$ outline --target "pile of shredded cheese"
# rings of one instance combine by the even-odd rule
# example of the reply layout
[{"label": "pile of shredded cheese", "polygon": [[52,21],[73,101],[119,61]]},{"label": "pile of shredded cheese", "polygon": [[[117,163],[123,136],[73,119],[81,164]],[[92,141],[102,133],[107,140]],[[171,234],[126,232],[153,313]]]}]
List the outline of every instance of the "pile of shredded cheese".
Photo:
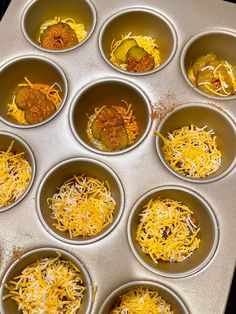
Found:
[{"label": "pile of shredded cheese", "polygon": [[161,260],[171,262],[181,262],[187,258],[199,247],[200,241],[198,234],[201,229],[196,226],[196,222],[193,217],[193,213],[189,208],[178,201],[159,196],[159,197],[150,199],[148,203],[144,207],[140,215],[140,220],[137,227],[136,234],[136,239],[144,252],[150,256],[152,260],[156,263]]},{"label": "pile of shredded cheese", "polygon": [[75,32],[79,43],[83,41],[87,36],[87,32],[86,32],[83,24],[81,22],[80,24],[76,23],[74,19],[70,18],[63,19],[60,17],[55,17],[54,19],[50,19],[44,22],[40,27],[38,39],[38,42],[41,43],[41,36],[48,27],[54,25],[58,24],[60,22],[68,24]]},{"label": "pile of shredded cheese", "polygon": [[119,296],[117,301],[115,305],[109,313],[110,314],[162,314],[160,313],[167,314],[175,314],[171,309],[171,305],[162,298],[157,291],[142,287],[136,287],[138,288],[133,288]]},{"label": "pile of shredded cheese", "polygon": [[[128,145],[132,145],[136,140],[139,134],[139,129],[138,125],[137,120],[133,112],[132,106],[131,102],[130,104],[125,101],[126,100],[121,100],[125,105],[125,107],[121,105],[112,105],[112,109],[113,107],[121,116],[124,122],[124,127],[127,133],[128,137]],[[95,112],[92,116],[88,116],[87,130],[87,134],[89,139],[94,145],[96,147],[101,150],[106,151],[110,151],[110,149],[98,139],[94,138],[91,127],[94,121],[102,110],[106,107],[109,107],[105,105],[99,108],[97,107],[95,108]]]},{"label": "pile of shredded cheese", "polygon": [[17,154],[15,154],[11,151],[14,145],[14,141],[12,141],[7,151],[0,151],[0,207],[7,206],[19,198],[25,191],[31,179],[32,169],[29,162],[24,158],[24,152]]},{"label": "pile of shredded cheese", "polygon": [[5,286],[8,291],[9,289],[9,294],[5,295],[3,299],[5,300],[9,298],[18,303],[18,310],[25,314],[50,314],[54,313],[61,314],[76,314],[80,308],[85,289],[80,271],[72,262],[61,258],[61,254],[57,252],[58,256],[55,258],[42,258],[24,268],[19,276],[17,276],[7,284]]},{"label": "pile of shredded cheese", "polygon": [[163,135],[156,131],[155,132],[163,141],[162,151],[165,159],[174,170],[180,174],[183,175],[194,178],[203,178],[217,171],[221,165],[222,154],[220,150],[218,149],[217,140],[213,130],[206,131],[207,126],[200,128],[195,125],[191,125],[189,126],[185,126],[179,129],[174,130],[165,137]]},{"label": "pile of shredded cheese", "polygon": [[[62,100],[61,99],[60,92],[62,92],[61,88],[59,84],[55,82],[54,84],[50,86],[51,85],[37,83],[35,84],[31,83],[27,77],[23,78],[25,79],[26,83],[22,83],[18,84],[18,87],[29,87],[33,89],[37,90],[41,92],[45,95],[47,99],[53,103],[56,109],[58,109],[60,105]],[[8,110],[7,115],[11,116],[14,119],[20,124],[23,125],[28,125],[28,123],[25,119],[25,111],[19,108],[15,103],[16,95],[15,96],[14,94],[12,103],[8,104]],[[54,87],[57,85],[58,89]]]},{"label": "pile of shredded cheese", "polygon": [[74,177],[67,181],[59,188],[59,192],[53,195],[53,197],[48,199],[48,203],[53,215],[52,218],[57,221],[52,225],[62,232],[69,232],[70,238],[79,237],[89,237],[94,236],[103,231],[106,227],[112,223],[116,205],[115,201],[112,197],[110,188],[108,182],[102,182],[95,178],[84,175],[77,176],[75,174]]},{"label": "pile of shredded cheese", "polygon": [[122,35],[120,40],[115,41],[115,39],[112,41],[111,46],[110,60],[114,65],[123,70],[127,70],[127,64],[123,63],[119,60],[117,60],[114,54],[115,49],[125,40],[128,39],[134,39],[137,43],[138,46],[143,48],[147,53],[153,56],[155,64],[154,68],[155,68],[159,66],[161,61],[160,56],[160,51],[157,44],[156,45],[156,40],[149,36],[132,36],[130,32],[129,34],[125,35]]}]

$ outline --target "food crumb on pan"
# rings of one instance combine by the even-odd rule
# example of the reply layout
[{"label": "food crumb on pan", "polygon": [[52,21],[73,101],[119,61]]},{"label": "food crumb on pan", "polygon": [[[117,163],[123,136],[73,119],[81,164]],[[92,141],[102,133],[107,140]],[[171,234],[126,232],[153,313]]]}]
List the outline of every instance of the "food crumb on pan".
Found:
[{"label": "food crumb on pan", "polygon": [[153,120],[157,119],[161,121],[171,112],[175,110],[181,103],[177,98],[176,94],[174,92],[170,91],[168,91],[165,95],[160,98],[158,102],[153,105],[152,108],[151,119]]}]

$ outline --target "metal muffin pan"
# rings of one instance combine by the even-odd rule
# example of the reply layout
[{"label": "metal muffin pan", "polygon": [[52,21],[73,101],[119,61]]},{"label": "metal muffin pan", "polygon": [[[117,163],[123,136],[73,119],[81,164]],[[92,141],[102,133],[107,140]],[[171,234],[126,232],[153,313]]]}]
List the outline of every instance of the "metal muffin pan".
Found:
[{"label": "metal muffin pan", "polygon": [[171,132],[176,129],[193,124],[201,128],[207,126],[206,131],[214,130],[219,150],[222,152],[222,160],[221,165],[216,172],[206,177],[198,179],[182,175],[175,171],[168,163],[163,156],[162,149],[163,142],[157,135],[156,140],[156,145],[158,154],[161,160],[168,170],[180,178],[191,182],[202,183],[211,182],[222,178],[229,173],[235,167],[236,161],[236,146],[231,144],[236,142],[236,133],[235,124],[231,117],[216,107],[205,103],[195,102],[180,106],[174,111],[165,117],[158,127],[158,131],[163,135],[166,136],[168,132]]},{"label": "metal muffin pan", "polygon": [[[102,55],[106,62],[115,69],[126,74],[136,75],[141,75],[150,74],[160,70],[166,65],[168,64],[174,55],[177,45],[177,37],[175,29],[167,17],[158,12],[158,11],[143,7],[131,7],[120,11],[109,17],[100,30],[99,39],[99,47]],[[159,48],[162,52],[161,62],[160,66],[149,71],[145,72],[130,72],[122,70],[111,63],[109,59],[110,51],[113,40],[120,40],[121,37],[130,33],[136,36],[142,35],[143,36],[151,36],[157,40]]]},{"label": "metal muffin pan", "polygon": [[[21,271],[26,267],[35,262],[39,259],[44,258],[54,258],[60,254],[62,259],[68,260],[74,264],[75,266],[79,268],[82,278],[85,289],[86,287],[80,310],[79,309],[78,314],[84,313],[85,314],[89,314],[91,310],[92,306],[92,302],[93,292],[92,283],[88,272],[81,261],[73,255],[63,250],[55,248],[41,248],[30,251],[22,256],[22,257],[13,263],[6,273],[2,281],[3,283],[2,287],[1,285],[0,296],[1,300],[8,290],[4,287],[4,284],[9,282],[10,280],[14,280],[15,277],[20,275]],[[14,313],[18,312],[16,303],[10,299],[8,299],[0,303],[1,314]]]},{"label": "metal muffin pan", "polygon": [[[235,32],[230,31],[222,29],[214,29],[202,32],[194,36],[185,46],[182,52],[181,59],[181,66],[183,74],[188,84],[201,94],[205,96],[216,100],[219,99],[219,96],[215,96],[204,92],[200,89],[194,86],[191,82],[188,77],[188,69],[191,63],[199,57],[208,53],[216,54],[217,58],[227,61],[231,64],[236,64],[236,58],[234,52],[236,48],[236,36]],[[236,95],[232,95],[224,98],[226,101],[232,99],[236,99]]]},{"label": "metal muffin pan", "polygon": [[[205,266],[210,261],[214,254],[218,244],[219,235],[218,224],[213,212],[208,203],[199,195],[193,191],[186,188],[171,185],[169,186],[164,186],[156,188],[144,194],[136,203],[131,211],[128,221],[127,230],[129,243],[134,254],[141,264],[151,271],[159,275],[175,278],[189,276],[197,272]],[[141,247],[136,239],[136,232],[141,212],[143,211],[143,207],[151,200],[160,196],[172,199],[182,203],[192,210],[197,222],[197,226],[200,228],[199,237],[201,241],[200,247],[194,251],[192,255],[184,261],[179,263],[170,263],[161,261],[155,264],[149,256],[143,252]]]},{"label": "metal muffin pan", "polygon": [[[46,230],[58,239],[71,244],[88,244],[100,239],[112,231],[118,222],[122,215],[124,206],[124,192],[122,184],[116,174],[106,165],[94,159],[86,158],[73,158],[62,162],[51,169],[49,171],[40,184],[37,195],[37,207],[39,218]],[[53,225],[55,221],[51,218],[52,214],[47,202],[48,198],[52,198],[54,194],[58,192],[58,188],[66,181],[70,179],[75,175],[80,175],[84,174],[87,176],[96,178],[102,182],[108,182],[110,187],[112,196],[115,201],[116,205],[113,221],[104,231],[92,237],[79,237],[71,239],[68,233],[58,231]]]},{"label": "metal muffin pan", "polygon": [[[95,152],[103,154],[112,155],[128,152],[131,149],[135,148],[147,135],[151,126],[151,106],[147,97],[141,89],[128,81],[110,77],[111,78],[105,78],[101,80],[97,80],[86,86],[75,96],[70,111],[70,123],[72,131],[75,136],[81,144]],[[107,105],[111,104],[124,105],[121,101],[126,101],[128,104],[132,104],[132,108],[135,114],[135,116],[138,122],[139,131],[139,135],[137,139],[133,144],[122,150],[110,152],[106,152],[98,149],[89,141],[86,131],[88,118],[86,117],[94,114],[96,107],[102,107],[102,105]]]},{"label": "metal muffin pan", "polygon": [[[90,37],[94,30],[96,23],[96,11],[93,4],[90,0],[83,0],[79,1],[73,0],[67,0],[66,7],[63,1],[52,0],[48,1],[38,0],[33,0],[26,7],[21,19],[21,25],[23,33],[25,37],[31,44],[40,49],[49,52],[61,52],[66,51],[77,48],[83,44]],[[72,18],[78,23],[83,23],[87,32],[87,36],[83,41],[72,47],[62,50],[51,50],[41,47],[38,42],[39,30],[40,25],[47,20],[55,18],[56,17],[66,18],[68,17]]]},{"label": "metal muffin pan", "polygon": [[[136,281],[150,281],[174,291],[186,305],[187,311],[193,314],[224,313],[235,264],[236,233],[235,228],[235,168],[229,167],[230,171],[220,179],[203,184],[193,181],[187,181],[175,175],[164,166],[158,155],[154,130],[159,127],[160,121],[154,120],[140,143],[131,149],[118,154],[102,154],[89,148],[76,139],[71,129],[71,113],[73,103],[83,90],[97,82],[109,79],[123,82],[127,80],[145,94],[152,106],[173,95],[177,96],[167,100],[172,104],[176,102],[183,104],[193,102],[201,107],[200,103],[204,102],[204,106],[210,110],[215,106],[222,118],[217,125],[217,131],[221,123],[234,133],[234,125],[236,118],[235,99],[211,99],[205,95],[196,92],[185,80],[181,67],[181,55],[186,44],[198,34],[219,29],[223,32],[236,34],[235,5],[218,0],[202,0],[190,5],[188,0],[179,0],[178,5],[174,5],[172,0],[163,1],[158,3],[154,0],[136,3],[131,0],[122,0],[111,3],[106,0],[93,0],[97,18],[97,24],[92,34],[81,46],[62,53],[56,53],[43,50],[28,42],[22,31],[22,20],[26,11],[31,2],[27,0],[22,1],[12,0],[10,5],[0,25],[1,50],[0,55],[0,68],[15,58],[25,59],[29,56],[49,59],[60,67],[68,80],[68,93],[62,109],[55,118],[37,127],[27,128],[19,128],[0,119],[0,129],[16,134],[26,141],[35,155],[37,170],[34,182],[30,190],[20,202],[0,215],[0,277],[4,276],[15,258],[16,248],[20,255],[33,249],[52,247],[70,252],[83,262],[91,277],[92,283],[98,288],[91,314],[97,314],[108,296],[121,285]],[[137,201],[149,190],[175,185],[180,190],[191,190],[208,203],[216,219],[219,238],[212,236],[212,240],[219,243],[208,264],[187,277],[173,278],[154,273],[142,265],[135,257],[128,242],[127,231],[128,218]],[[111,232],[94,243],[72,245],[64,241],[60,241],[45,229],[38,216],[36,208],[36,198],[41,183],[53,167],[64,161],[73,158],[88,158],[105,164],[116,173],[124,188],[124,209],[120,220]],[[172,24],[179,42],[171,61],[159,71],[145,75],[131,75],[116,70],[105,61],[100,50],[99,41],[104,25],[111,17],[125,10],[131,11],[137,8],[158,13]],[[9,98],[1,101],[1,110],[6,110],[6,103],[11,100],[12,88],[8,91],[4,81],[1,81],[1,95],[7,93]],[[15,71],[11,76],[16,84],[23,79],[25,74]],[[228,147],[235,147],[234,136],[230,134]],[[67,1],[63,1],[66,14]],[[140,19],[140,25],[146,26]],[[231,158],[233,164],[233,148]],[[222,41],[222,45],[229,45]],[[222,17],[219,23],[218,16]]]},{"label": "metal muffin pan", "polygon": [[176,293],[165,286],[157,283],[156,282],[146,281],[132,281],[134,282],[129,282],[119,287],[114,291],[110,294],[104,302],[99,312],[99,314],[109,314],[116,301],[118,296],[130,290],[131,289],[133,289],[141,287],[149,289],[153,291],[157,291],[161,297],[165,299],[167,303],[172,304],[172,310],[177,314],[185,314],[189,313],[189,312],[182,300],[180,299]]},{"label": "metal muffin pan", "polygon": [[31,178],[25,191],[22,195],[13,202],[10,204],[6,206],[0,207],[0,212],[6,211],[7,210],[18,204],[27,194],[32,186],[35,177],[36,169],[35,158],[31,149],[27,143],[21,138],[13,133],[11,133],[7,131],[0,131],[0,151],[7,151],[7,150],[13,141],[14,143],[11,152],[15,154],[18,154],[24,152],[24,157],[29,163],[31,167]]},{"label": "metal muffin pan", "polygon": [[17,89],[17,85],[20,83],[25,83],[24,77],[26,77],[33,83],[37,82],[40,83],[44,83],[48,85],[52,85],[55,81],[60,85],[61,91],[60,90],[62,101],[60,107],[46,120],[36,124],[28,125],[21,125],[11,117],[7,115],[7,109],[8,109],[6,105],[2,105],[0,109],[0,120],[12,126],[15,126],[21,128],[29,128],[41,125],[51,120],[59,113],[63,106],[65,102],[67,95],[68,90],[67,81],[65,75],[61,69],[56,63],[49,59],[41,56],[27,55],[17,57],[9,61],[0,68],[0,83],[2,87],[2,90],[0,98],[0,103],[5,104],[12,103],[14,95]]}]

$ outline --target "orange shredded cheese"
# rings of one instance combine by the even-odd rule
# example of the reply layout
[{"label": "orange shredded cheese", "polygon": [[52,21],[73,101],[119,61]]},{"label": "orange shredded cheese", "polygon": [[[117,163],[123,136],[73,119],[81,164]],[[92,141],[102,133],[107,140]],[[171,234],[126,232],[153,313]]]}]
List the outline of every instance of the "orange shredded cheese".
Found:
[{"label": "orange shredded cheese", "polygon": [[142,287],[136,287],[138,288],[133,288],[122,294],[118,298],[114,306],[108,314],[162,314],[160,313],[167,314],[174,314],[169,303],[168,303],[161,297],[157,291]]},{"label": "orange shredded cheese", "polygon": [[165,159],[174,170],[180,174],[183,175],[194,178],[203,178],[217,171],[221,164],[222,153],[218,148],[217,140],[213,130],[206,131],[207,126],[200,128],[195,125],[191,125],[189,126],[185,126],[179,129],[174,130],[165,137],[157,131],[155,131],[155,135],[159,136],[163,142],[162,151]]},{"label": "orange shredded cheese", "polygon": [[59,193],[56,193],[53,197],[48,199],[49,206],[52,211],[52,217],[57,222],[53,224],[58,230],[69,233],[70,238],[79,237],[89,237],[94,236],[104,230],[107,226],[111,224],[113,220],[113,216],[116,204],[112,197],[110,188],[108,182],[102,182],[95,178],[84,175],[77,176],[75,174],[74,177],[64,183],[59,189]]},{"label": "orange shredded cheese", "polygon": [[10,298],[18,303],[18,310],[25,314],[53,313],[62,314],[76,314],[80,308],[85,289],[80,271],[72,262],[61,258],[61,254],[57,253],[59,255],[54,258],[42,258],[26,267],[22,270],[20,275],[17,276],[7,284],[5,286],[9,293],[3,297],[3,300]]},{"label": "orange shredded cheese", "polygon": [[159,197],[150,199],[148,203],[144,207],[140,215],[140,220],[137,227],[136,234],[136,239],[145,253],[149,255],[154,262],[158,263],[159,260],[171,262],[181,262],[190,256],[199,246],[201,240],[197,237],[200,230],[196,225],[196,221],[193,217],[193,212],[185,205],[175,200],[159,196]]},{"label": "orange shredded cheese", "polygon": [[14,141],[12,141],[7,151],[0,151],[0,207],[7,206],[19,198],[25,191],[30,181],[32,173],[32,169],[29,162],[24,158],[24,152],[17,154],[15,154],[11,151],[14,145]]}]

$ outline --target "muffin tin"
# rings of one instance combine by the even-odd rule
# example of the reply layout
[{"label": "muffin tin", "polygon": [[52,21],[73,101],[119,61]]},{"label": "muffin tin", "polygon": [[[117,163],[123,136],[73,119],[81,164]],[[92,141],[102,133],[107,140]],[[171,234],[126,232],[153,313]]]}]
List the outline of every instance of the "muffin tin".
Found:
[{"label": "muffin tin", "polygon": [[[107,308],[114,300],[116,293],[133,285],[155,286],[162,296],[173,302],[176,313],[209,314],[224,312],[235,264],[235,183],[235,135],[236,105],[234,97],[223,99],[196,92],[192,86],[186,82],[186,64],[193,55],[192,47],[196,45],[199,54],[208,50],[213,39],[217,38],[217,47],[223,58],[228,51],[230,61],[235,63],[233,52],[236,42],[234,5],[218,0],[202,0],[191,4],[186,0],[179,0],[175,6],[171,0],[161,1],[149,0],[138,2],[121,0],[113,3],[105,0],[81,1],[57,1],[57,6],[53,0],[47,1],[49,9],[45,9],[44,1],[12,1],[0,25],[1,50],[0,55],[0,81],[1,91],[0,126],[1,134],[11,133],[28,143],[33,153],[28,157],[35,161],[36,175],[31,188],[21,200],[0,214],[0,267],[1,291],[4,292],[3,282],[15,271],[19,271],[19,263],[30,263],[31,254],[39,255],[60,249],[76,257],[86,268],[91,278],[88,294],[93,287],[93,299],[88,314],[107,313]],[[176,269],[154,268],[141,258],[133,243],[130,228],[143,198],[159,192],[169,194],[197,207],[196,212],[197,218],[202,226],[202,241],[207,240],[195,260],[186,268],[177,264],[172,266]],[[72,174],[75,169],[111,180],[119,204],[113,225],[96,238],[82,241],[70,241],[50,228],[50,216],[44,205],[48,193]],[[222,168],[216,176],[203,180],[190,180],[174,174],[162,158],[158,141],[153,130],[160,129],[166,131],[183,123],[190,123],[192,119],[213,127],[219,134],[225,157]],[[91,147],[86,139],[83,128],[86,117],[77,119],[78,114],[84,115],[88,110],[93,111],[92,102],[101,103],[114,97],[115,102],[118,98],[133,96],[140,104],[135,109],[140,118],[142,133],[136,145],[116,153],[105,153]],[[114,26],[116,32],[128,30],[113,25],[113,21],[124,13],[129,17],[125,24],[131,26],[134,20],[139,30],[145,30],[145,23],[149,22],[150,35],[160,40],[160,47],[166,44],[164,62],[158,70],[140,75],[135,75],[117,70],[106,61],[107,44],[103,41],[115,31],[108,27]],[[64,90],[63,103],[58,111],[45,123],[31,127],[20,127],[7,119],[5,103],[11,100],[14,85],[30,71],[38,79],[47,75],[53,80],[60,80]],[[84,23],[88,23],[89,35],[83,43],[62,53],[42,49],[34,42],[36,28],[49,17],[48,13],[53,11],[53,15],[66,17],[71,14],[76,15],[75,4],[82,2],[84,7]],[[168,107],[181,106],[168,115],[164,115],[163,121],[149,118],[152,106],[159,107],[164,103]],[[5,307],[6,314],[16,314],[11,301]],[[47,65],[47,71],[40,64],[34,67],[32,62],[37,60]],[[29,252],[13,264],[15,258]],[[7,74],[9,64],[13,69]],[[144,14],[151,14],[152,19]]]}]

